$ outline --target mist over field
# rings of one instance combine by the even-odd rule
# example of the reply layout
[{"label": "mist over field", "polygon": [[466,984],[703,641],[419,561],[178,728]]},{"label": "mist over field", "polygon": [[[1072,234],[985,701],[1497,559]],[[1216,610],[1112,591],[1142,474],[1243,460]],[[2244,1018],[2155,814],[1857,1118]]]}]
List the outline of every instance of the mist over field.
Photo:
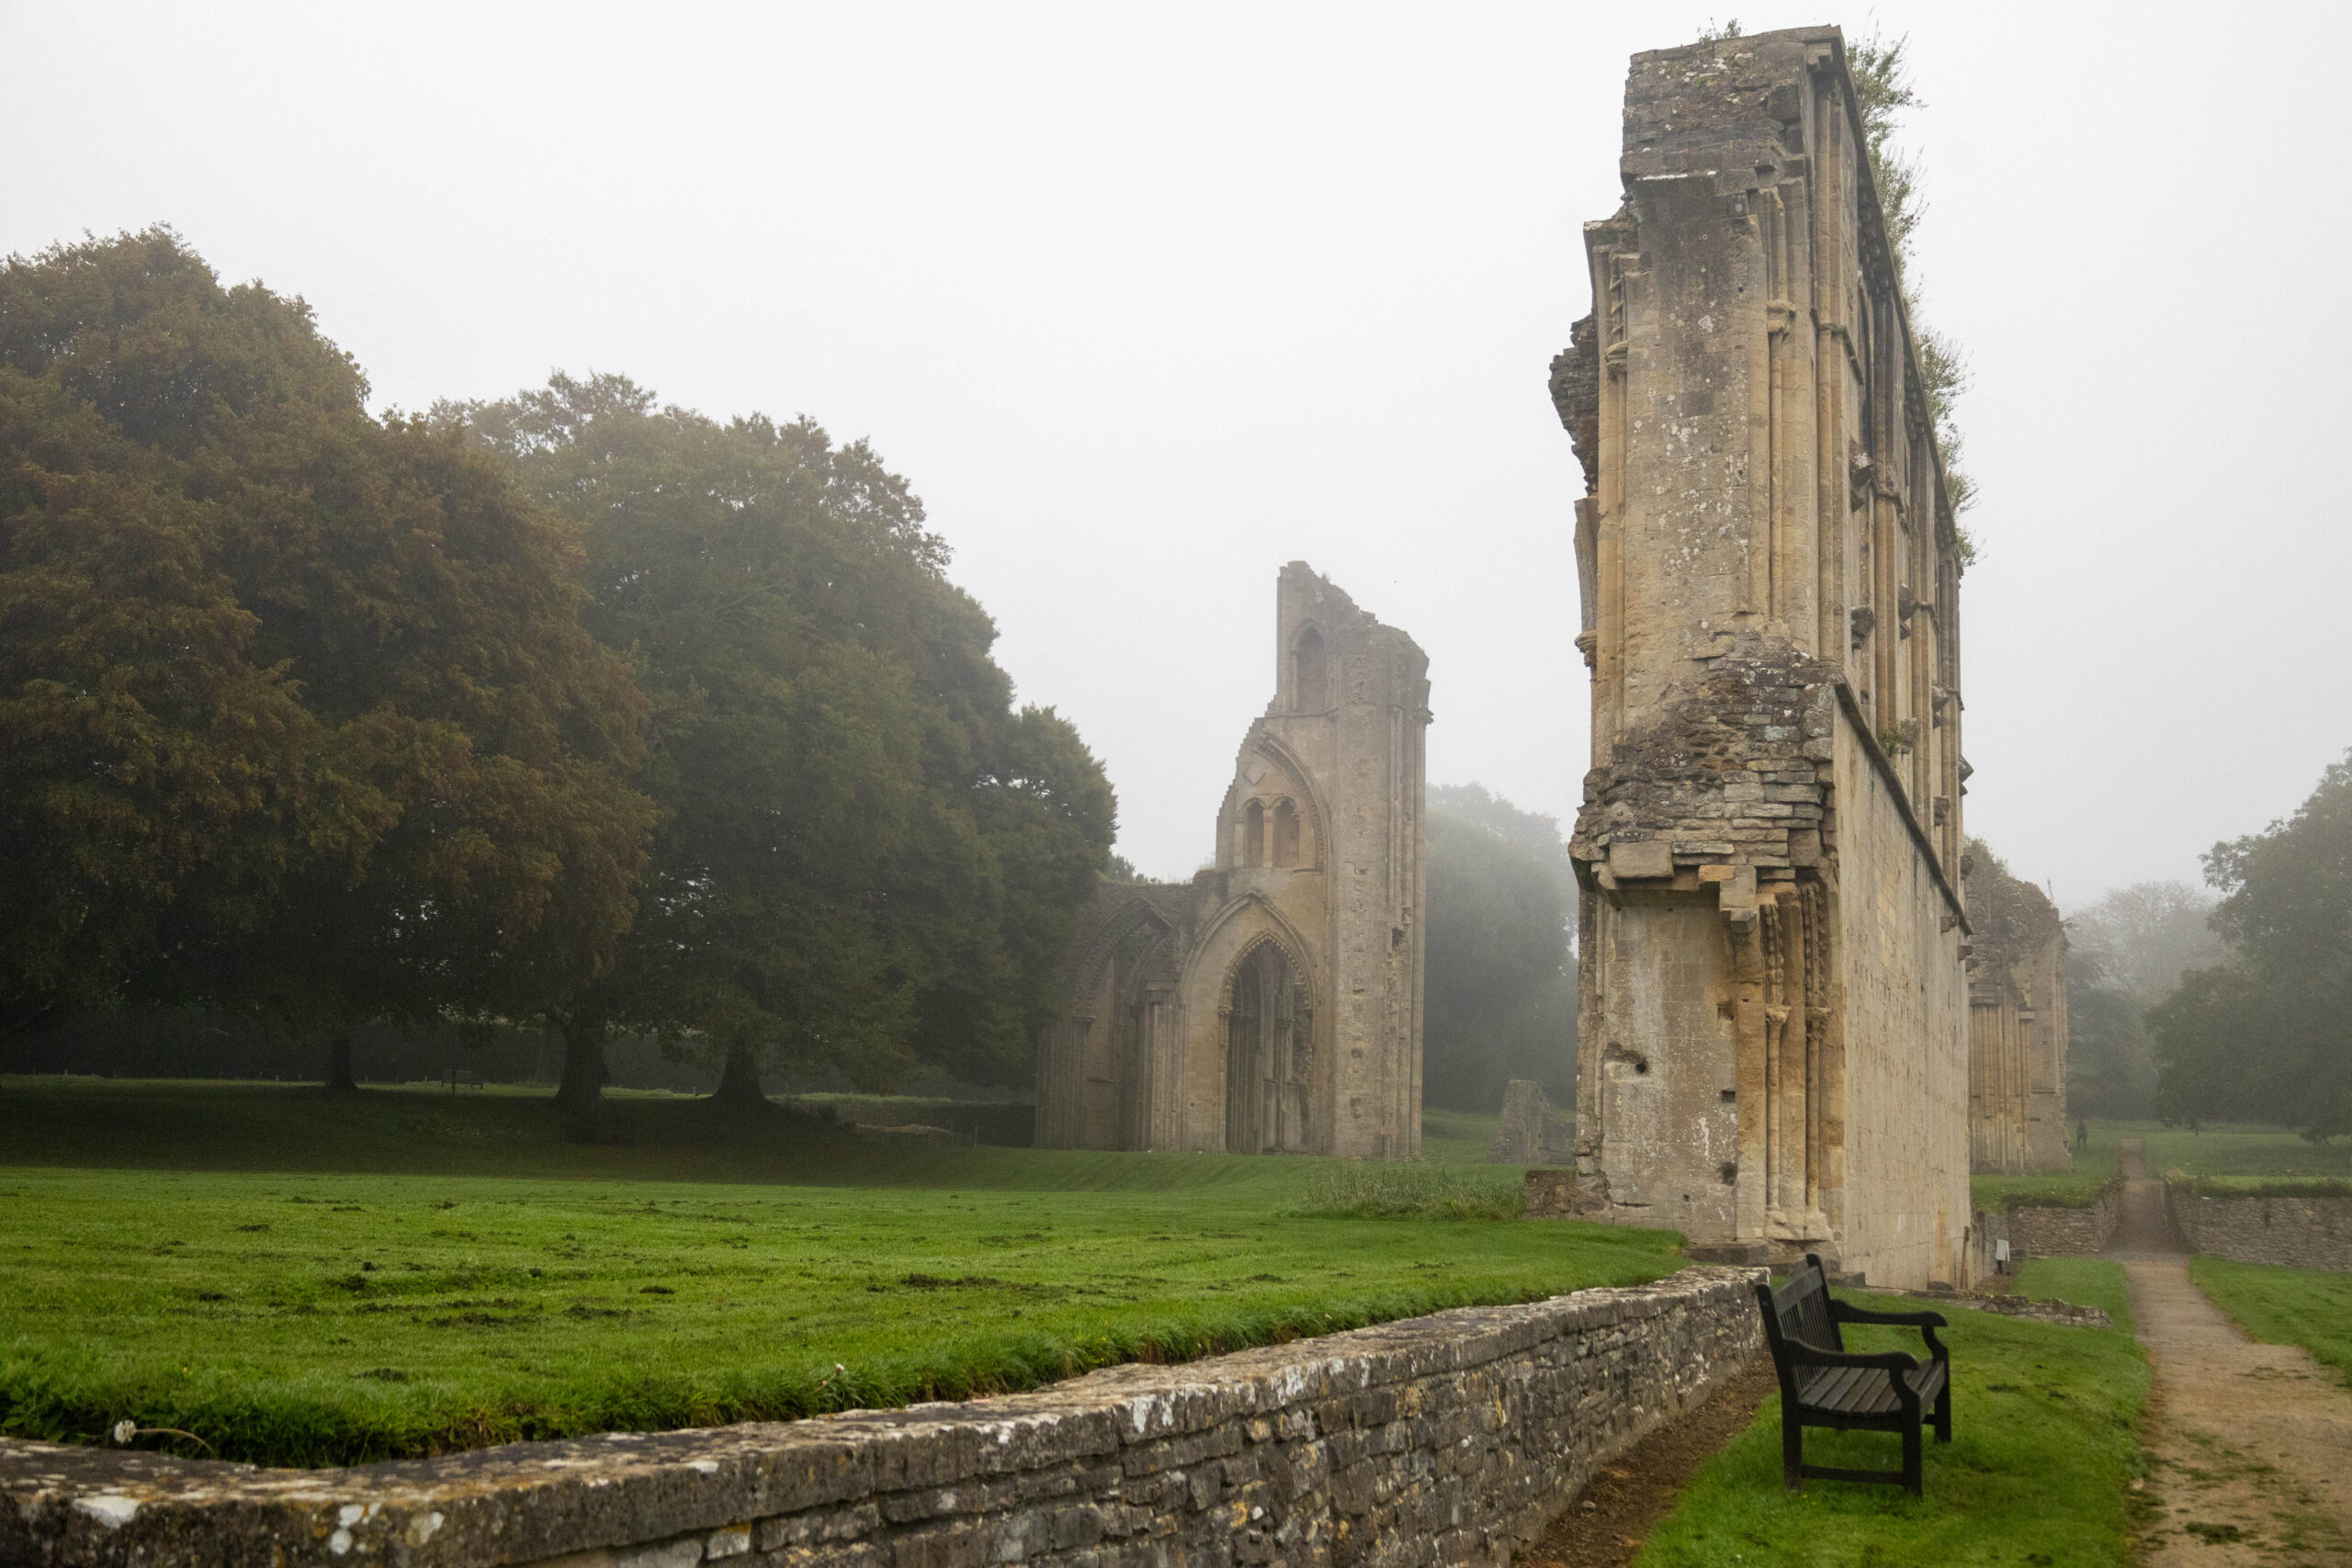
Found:
[{"label": "mist over field", "polygon": [[[1579,226],[1611,211],[1624,60],[1727,19],[1697,5],[984,9],[941,6],[412,6],[400,21],[313,6],[0,7],[0,48],[25,69],[0,107],[0,250],[171,222],[225,275],[300,293],[370,374],[376,408],[508,396],[556,369],[619,372],[707,414],[809,415],[910,476],[1026,701],[1054,705],[1099,752],[1121,797],[1120,852],[1154,876],[1197,866],[1240,729],[1272,689],[1272,577],[1304,558],[1432,653],[1431,774],[1566,819],[1577,804],[1587,731],[1567,532],[1577,469],[1544,391],[1544,366],[1589,303]],[[1974,381],[1962,400],[1984,554],[1967,580],[1968,822],[2071,909],[2115,886],[2196,876],[2199,851],[2289,812],[2352,732],[2352,682],[2335,679],[2333,585],[2352,564],[2329,459],[2346,307],[2328,271],[2346,240],[2336,209],[2310,199],[2352,114],[2331,73],[2352,41],[2339,7],[2259,4],[2231,15],[2262,70],[2215,70],[2207,12],[2144,7],[2127,28],[2087,9],[1902,3],[1843,16],[1741,14],[1747,31],[1825,20],[1908,40],[1922,99],[1900,133],[1925,168],[1917,270],[1923,317],[1967,352]],[[2246,284],[2240,224],[2178,220],[2182,191],[2228,192],[2232,210],[2260,214],[2260,284]],[[2205,330],[2234,311],[2279,327]]]}]

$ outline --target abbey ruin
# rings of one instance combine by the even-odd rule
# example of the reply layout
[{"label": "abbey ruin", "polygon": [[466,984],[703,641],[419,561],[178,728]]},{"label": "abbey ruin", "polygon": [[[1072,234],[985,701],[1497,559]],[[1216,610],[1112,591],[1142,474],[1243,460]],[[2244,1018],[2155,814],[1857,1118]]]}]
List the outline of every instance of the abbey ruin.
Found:
[{"label": "abbey ruin", "polygon": [[1625,97],[1622,209],[1585,230],[1594,307],[1554,367],[1552,392],[1588,481],[1575,513],[1583,651],[1591,671],[1592,762],[1570,846],[1581,885],[1577,1207],[1595,1217],[1677,1228],[1724,1255],[1778,1258],[1813,1250],[1880,1285],[1963,1284],[1969,1271],[1969,914],[1961,892],[1960,546],[1894,260],[1885,232],[1839,33],[1800,29],[1702,42],[1634,57]]},{"label": "abbey ruin", "polygon": [[1246,734],[1217,821],[1215,863],[1187,883],[1105,885],[1066,966],[1063,1016],[1038,1038],[1038,1146],[1309,1153],[1378,1158],[1416,1158],[1420,1142],[1427,658],[1406,634],[1380,623],[1304,563],[1289,563],[1277,581],[1275,697]]},{"label": "abbey ruin", "polygon": [[2067,1019],[2065,983],[2066,936],[2057,909],[2041,889],[2014,876],[1980,844],[1969,853],[1966,895],[1973,931],[1970,970],[1970,1141],[1972,1169],[1982,1174],[2013,1174],[2072,1168],[2065,1095]]}]

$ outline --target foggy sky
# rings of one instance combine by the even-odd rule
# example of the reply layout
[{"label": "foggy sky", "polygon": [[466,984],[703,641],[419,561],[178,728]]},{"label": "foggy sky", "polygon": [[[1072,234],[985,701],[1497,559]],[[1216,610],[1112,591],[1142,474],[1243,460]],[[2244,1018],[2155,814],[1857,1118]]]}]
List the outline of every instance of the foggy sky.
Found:
[{"label": "foggy sky", "polygon": [[[1118,786],[1122,848],[1148,874],[1181,878],[1203,863],[1240,735],[1272,694],[1274,572],[1304,558],[1430,653],[1432,782],[1478,781],[1528,808],[1573,815],[1589,739],[1568,527],[1581,477],[1544,393],[1546,363],[1589,305],[1578,227],[1614,209],[1626,56],[1689,41],[1724,6],[596,6],[40,5],[0,3],[0,252],[168,221],[224,275],[302,295],[371,377],[377,409],[512,392],[558,369],[617,371],[707,413],[808,414],[908,474],[956,554],[953,575],[993,614],[1020,695],[1072,717]],[[2347,12],[2342,6],[2113,7],[1881,4],[1876,25],[1912,40],[1929,211],[1917,234],[1918,315],[1970,352],[1976,383],[1961,405],[1983,560],[1963,581],[1968,826],[2070,908],[2122,882],[2197,875],[2197,852],[2291,810],[2352,739],[2343,593],[2352,568],[2343,467]],[[1737,11],[1749,31],[1872,16]]]}]

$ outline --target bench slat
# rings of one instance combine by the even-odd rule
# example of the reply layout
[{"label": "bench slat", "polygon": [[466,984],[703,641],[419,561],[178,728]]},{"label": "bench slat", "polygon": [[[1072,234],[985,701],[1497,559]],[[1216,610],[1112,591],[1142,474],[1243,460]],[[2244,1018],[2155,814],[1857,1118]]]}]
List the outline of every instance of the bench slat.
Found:
[{"label": "bench slat", "polygon": [[1807,1406],[1835,1414],[1882,1414],[1900,1407],[1887,1371],[1875,1368],[1835,1368],[1810,1390],[1801,1391],[1800,1403]]},{"label": "bench slat", "polygon": [[1849,1368],[1825,1369],[1816,1373],[1809,1383],[1800,1384],[1799,1400],[1804,1405],[1839,1411],[1871,1369]]}]

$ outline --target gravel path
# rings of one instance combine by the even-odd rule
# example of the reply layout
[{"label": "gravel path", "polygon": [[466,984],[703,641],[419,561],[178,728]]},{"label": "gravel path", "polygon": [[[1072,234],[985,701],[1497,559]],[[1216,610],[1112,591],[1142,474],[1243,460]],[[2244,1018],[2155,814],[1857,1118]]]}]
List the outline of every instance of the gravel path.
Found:
[{"label": "gravel path", "polygon": [[2154,1395],[2148,1447],[2151,1472],[2145,1560],[2152,1568],[2236,1568],[2240,1565],[2352,1565],[2352,1393],[2299,1347],[2251,1343],[2188,1279],[2188,1258],[2168,1226],[2162,1182],[2148,1178],[2137,1139],[2123,1145],[2124,1209],[2108,1255],[2125,1265],[2140,1338],[2154,1358]]}]

